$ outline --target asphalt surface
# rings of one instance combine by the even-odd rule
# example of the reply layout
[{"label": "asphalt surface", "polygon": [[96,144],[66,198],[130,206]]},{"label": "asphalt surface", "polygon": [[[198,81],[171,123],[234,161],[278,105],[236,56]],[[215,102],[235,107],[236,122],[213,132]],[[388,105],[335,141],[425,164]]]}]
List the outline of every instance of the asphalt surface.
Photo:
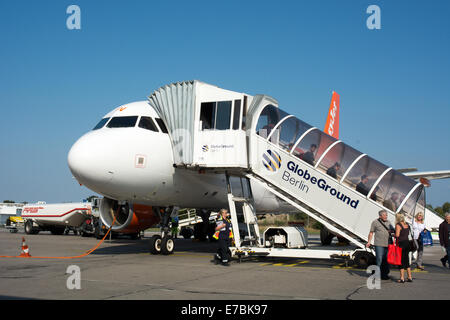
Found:
[{"label": "asphalt surface", "polygon": [[[423,300],[448,299],[450,295],[450,270],[442,267],[439,260],[443,255],[439,246],[427,247],[424,254],[425,271],[413,270],[414,283],[397,284],[394,280],[399,278],[399,271],[394,268],[391,272],[393,280],[381,281],[381,289],[368,289],[367,282],[369,275],[366,271],[345,265],[342,261],[290,259],[252,259],[241,263],[233,262],[229,268],[210,263],[217,246],[213,243],[176,239],[176,252],[169,256],[148,254],[148,237],[140,240],[118,239],[106,241],[92,254],[83,258],[67,259],[0,258],[0,299],[184,299],[284,299],[412,299]],[[20,255],[22,235],[26,240],[32,256],[60,257],[77,256],[94,247],[98,240],[71,235],[58,236],[45,232],[38,235],[12,234],[0,228],[0,255]],[[66,282],[73,283],[73,275],[66,272],[71,265],[79,266],[81,289],[69,289]]]}]

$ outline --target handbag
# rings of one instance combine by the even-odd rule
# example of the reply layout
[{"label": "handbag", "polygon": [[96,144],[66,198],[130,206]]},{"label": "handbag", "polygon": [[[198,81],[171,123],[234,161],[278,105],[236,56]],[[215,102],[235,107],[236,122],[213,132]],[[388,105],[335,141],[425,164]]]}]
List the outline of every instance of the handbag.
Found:
[{"label": "handbag", "polygon": [[412,229],[410,225],[408,223],[409,231],[410,231],[408,236],[409,244],[409,245],[411,252],[413,252],[417,251],[419,247],[418,242],[416,239],[415,240],[412,233]]},{"label": "handbag", "polygon": [[389,244],[388,247],[388,249],[387,262],[392,265],[401,265],[402,249],[401,247],[397,246],[397,241],[395,240],[393,244]]},{"label": "handbag", "polygon": [[433,240],[431,234],[431,232],[427,231],[426,234],[423,230],[420,235],[421,235],[423,246],[432,246],[433,244]]}]

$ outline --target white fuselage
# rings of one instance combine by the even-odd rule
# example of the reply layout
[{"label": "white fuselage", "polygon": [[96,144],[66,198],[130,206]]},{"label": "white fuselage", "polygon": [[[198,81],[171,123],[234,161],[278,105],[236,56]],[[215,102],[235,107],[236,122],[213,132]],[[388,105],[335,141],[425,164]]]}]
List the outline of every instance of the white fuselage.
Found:
[{"label": "white fuselage", "polygon": [[[127,117],[137,116],[136,124],[125,127],[108,127],[111,121],[105,122],[103,127],[89,132],[80,138],[72,147],[68,156],[68,162],[70,170],[79,183],[96,192],[112,199],[154,206],[173,206],[199,208],[218,208],[227,206],[225,174],[203,173],[174,167],[172,145],[168,134],[163,132],[161,128],[155,120],[159,117],[146,101],[132,103],[119,107],[107,114],[104,118]],[[252,185],[254,199],[258,212],[274,212],[288,207],[279,201],[275,196],[256,185]],[[157,132],[139,127],[142,117],[151,117],[157,127]]]}]

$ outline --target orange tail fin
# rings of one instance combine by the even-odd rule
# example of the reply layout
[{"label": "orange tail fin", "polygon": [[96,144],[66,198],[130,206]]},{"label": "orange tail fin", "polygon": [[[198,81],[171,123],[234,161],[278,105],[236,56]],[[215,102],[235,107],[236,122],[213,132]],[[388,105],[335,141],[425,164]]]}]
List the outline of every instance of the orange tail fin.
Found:
[{"label": "orange tail fin", "polygon": [[339,104],[340,98],[339,94],[333,91],[329,110],[324,130],[324,132],[337,139],[339,139]]}]

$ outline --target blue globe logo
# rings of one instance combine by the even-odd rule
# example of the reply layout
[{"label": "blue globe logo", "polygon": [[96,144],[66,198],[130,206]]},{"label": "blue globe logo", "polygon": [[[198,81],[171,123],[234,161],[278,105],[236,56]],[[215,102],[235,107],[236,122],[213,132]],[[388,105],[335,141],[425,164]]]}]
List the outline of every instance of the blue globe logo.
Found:
[{"label": "blue globe logo", "polygon": [[271,150],[267,150],[263,155],[263,159],[262,162],[266,169],[272,172],[274,172],[278,170],[281,166],[281,159],[280,155],[276,152]]}]

